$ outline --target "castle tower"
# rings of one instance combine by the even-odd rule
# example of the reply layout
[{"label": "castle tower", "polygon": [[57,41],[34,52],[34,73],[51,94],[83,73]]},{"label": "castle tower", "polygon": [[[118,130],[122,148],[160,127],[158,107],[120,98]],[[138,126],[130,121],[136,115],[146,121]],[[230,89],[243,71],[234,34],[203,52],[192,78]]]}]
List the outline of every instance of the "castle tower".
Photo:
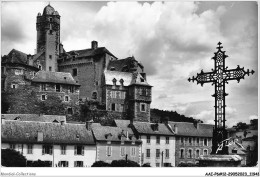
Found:
[{"label": "castle tower", "polygon": [[133,76],[134,77],[130,86],[129,87],[129,107],[128,107],[130,119],[135,120],[133,121],[150,122],[150,113],[151,95],[152,91],[151,93],[152,86],[147,83],[145,73],[134,73]]},{"label": "castle tower", "polygon": [[37,18],[36,28],[37,30],[37,54],[41,53],[45,53],[42,61],[40,61],[41,67],[42,70],[49,71],[58,71],[57,66],[57,60],[58,56],[60,53],[60,16],[56,10],[49,4],[44,8],[42,16],[39,12]]}]

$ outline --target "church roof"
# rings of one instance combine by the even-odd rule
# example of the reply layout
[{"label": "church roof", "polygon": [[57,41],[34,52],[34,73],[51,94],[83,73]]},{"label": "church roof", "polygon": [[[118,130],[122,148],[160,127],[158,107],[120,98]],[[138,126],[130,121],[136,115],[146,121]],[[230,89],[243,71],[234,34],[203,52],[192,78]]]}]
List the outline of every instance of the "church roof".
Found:
[{"label": "church roof", "polygon": [[14,63],[23,64],[27,65],[28,63],[27,58],[27,54],[24,53],[15,49],[12,49],[9,53],[9,54],[4,56],[2,59],[2,63]]},{"label": "church roof", "polygon": [[5,120],[11,120],[26,121],[30,121],[47,122],[51,122],[55,121],[58,122],[65,121],[66,123],[66,116],[56,115],[47,115],[31,114],[1,114],[2,118],[5,118]]},{"label": "church roof", "polygon": [[[99,47],[95,49],[90,48],[90,49],[77,50],[73,50],[65,53],[69,55],[69,56],[76,55],[76,57],[88,57],[97,55],[107,53],[112,56],[116,58],[113,54],[104,47]],[[63,55],[65,55],[64,53]]]},{"label": "church roof", "polygon": [[193,123],[185,122],[175,122],[169,121],[168,124],[174,131],[174,126],[178,127],[177,128],[177,132],[175,132],[176,135],[183,136],[187,136],[204,137],[212,137],[213,135],[213,129],[214,125],[209,124],[205,124],[197,123],[197,128],[195,127]]},{"label": "church roof", "polygon": [[[11,142],[20,143],[18,142],[27,143],[44,143],[67,144],[87,144],[94,145],[95,143],[91,131],[87,130],[85,124],[67,124],[61,125],[60,123],[38,122],[11,121],[5,121],[5,123],[1,125],[1,134],[2,142]],[[43,136],[39,142],[39,137],[38,132],[43,134]]]},{"label": "church roof", "polygon": [[55,9],[49,4],[44,8],[43,13],[43,15],[59,15],[57,11],[55,11]]},{"label": "church roof", "polygon": [[132,73],[127,72],[111,71],[104,71],[105,79],[106,86],[107,85],[113,85],[113,79],[114,79],[118,80],[116,81],[116,85],[121,85],[120,81],[122,78],[124,82],[123,83],[124,86],[129,86],[131,84],[132,80]]},{"label": "church roof", "polygon": [[70,73],[60,72],[56,72],[42,71],[38,71],[35,76],[32,80],[34,82],[52,83],[66,84],[73,85],[79,85],[73,78]]}]

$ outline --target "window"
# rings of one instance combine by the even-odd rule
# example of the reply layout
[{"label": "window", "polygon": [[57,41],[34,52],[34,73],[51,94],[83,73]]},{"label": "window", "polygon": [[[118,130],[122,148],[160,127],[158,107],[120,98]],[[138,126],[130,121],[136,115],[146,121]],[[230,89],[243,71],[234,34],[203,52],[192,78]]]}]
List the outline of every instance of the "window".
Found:
[{"label": "window", "polygon": [[17,84],[11,84],[11,88],[15,89],[19,86]]},{"label": "window", "polygon": [[83,167],[83,161],[74,161],[74,167]]},{"label": "window", "polygon": [[142,82],[146,81],[142,78],[140,78],[140,81]]},{"label": "window", "polygon": [[44,101],[48,98],[47,97],[44,93],[44,95],[41,95],[41,100]]},{"label": "window", "polygon": [[107,156],[112,156],[112,147],[111,146],[107,146],[106,151]]},{"label": "window", "polygon": [[169,158],[170,154],[169,156],[169,149],[166,149],[165,152],[165,158]]},{"label": "window", "polygon": [[69,100],[69,96],[65,96],[64,99],[65,102],[68,102]]},{"label": "window", "polygon": [[196,151],[196,158],[198,158],[200,154],[200,150],[198,148]]},{"label": "window", "polygon": [[207,138],[204,138],[204,146],[208,146],[208,143]]},{"label": "window", "polygon": [[41,91],[46,91],[47,89],[46,88],[46,84],[41,84]]},{"label": "window", "polygon": [[121,99],[125,99],[125,96],[126,92],[121,92]]},{"label": "window", "polygon": [[141,103],[140,106],[141,113],[142,112],[146,112],[146,104],[145,103]]},{"label": "window", "polygon": [[49,70],[50,71],[52,71],[52,67],[50,65]]},{"label": "window", "polygon": [[42,66],[39,64],[38,66],[39,70],[42,70]]},{"label": "window", "polygon": [[124,112],[125,111],[124,106],[124,104],[121,104],[120,107],[120,112]]},{"label": "window", "polygon": [[197,138],[197,144],[199,147],[199,138]]},{"label": "window", "polygon": [[16,150],[15,149],[15,144],[10,144],[10,149]]},{"label": "window", "polygon": [[70,93],[74,93],[74,86],[69,86],[69,91]]},{"label": "window", "polygon": [[156,158],[160,158],[160,149],[156,149]]},{"label": "window", "polygon": [[75,69],[72,69],[72,75],[73,77],[77,76],[78,72],[77,68],[73,68]]},{"label": "window", "polygon": [[190,148],[188,151],[188,158],[192,158],[192,150]]},{"label": "window", "polygon": [[54,21],[52,20],[54,19],[50,18],[50,22]]},{"label": "window", "polygon": [[59,167],[68,167],[68,161],[59,161],[58,164]]},{"label": "window", "polygon": [[71,107],[67,108],[67,114],[68,114],[72,115],[73,113],[73,111]]},{"label": "window", "polygon": [[61,145],[61,155],[66,155],[66,146],[65,145]]},{"label": "window", "polygon": [[117,80],[115,78],[112,80],[113,84],[112,89],[115,89],[116,88],[116,84]]},{"label": "window", "polygon": [[166,137],[166,144],[169,144],[169,137]]},{"label": "window", "polygon": [[42,150],[42,155],[47,154],[52,155],[53,146],[49,145],[43,145]]},{"label": "window", "polygon": [[232,153],[237,154],[237,150],[235,148],[234,150],[233,148]]},{"label": "window", "polygon": [[150,149],[146,149],[146,157],[149,158],[150,158]]},{"label": "window", "polygon": [[126,152],[126,147],[120,147],[120,154],[121,156],[125,156]]},{"label": "window", "polygon": [[146,89],[144,88],[141,89],[141,94],[142,96],[146,96]]},{"label": "window", "polygon": [[208,150],[205,149],[203,152],[204,154],[202,155],[208,155]]},{"label": "window", "polygon": [[156,144],[160,144],[160,136],[156,136]]},{"label": "window", "polygon": [[15,75],[22,75],[23,74],[23,70],[19,69],[16,69],[15,71]]},{"label": "window", "polygon": [[32,149],[33,151],[33,145],[32,144],[28,144],[27,147],[27,154],[33,154]]},{"label": "window", "polygon": [[49,30],[49,34],[52,34],[53,32],[53,30]]},{"label": "window", "polygon": [[49,59],[52,59],[52,55],[49,55]]},{"label": "window", "polygon": [[160,163],[156,163],[156,167],[160,167]]},{"label": "window", "polygon": [[116,109],[115,103],[112,103],[111,106],[111,110],[113,111],[117,110]]},{"label": "window", "polygon": [[180,158],[184,158],[184,149],[181,149]]},{"label": "window", "polygon": [[56,84],[56,92],[60,92],[61,90],[61,86],[58,84]]},{"label": "window", "polygon": [[74,155],[84,155],[84,146],[77,145],[79,146],[75,146],[74,149]]},{"label": "window", "polygon": [[184,138],[182,136],[181,139],[180,138],[182,145],[184,142]]},{"label": "window", "polygon": [[147,135],[147,143],[150,144],[150,135]]},{"label": "window", "polygon": [[115,98],[116,98],[116,96],[115,91],[111,91],[112,92],[112,96],[110,97]]},{"label": "window", "polygon": [[97,97],[97,92],[93,92],[92,95],[92,99],[95,99],[96,101]]},{"label": "window", "polygon": [[134,157],[136,156],[136,147],[131,147],[131,156]]}]

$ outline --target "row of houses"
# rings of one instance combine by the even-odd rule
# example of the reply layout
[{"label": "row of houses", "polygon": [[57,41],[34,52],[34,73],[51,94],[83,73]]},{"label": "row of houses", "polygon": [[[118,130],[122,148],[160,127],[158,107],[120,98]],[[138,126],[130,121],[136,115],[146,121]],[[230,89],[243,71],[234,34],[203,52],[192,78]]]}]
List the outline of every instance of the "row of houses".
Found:
[{"label": "row of houses", "polygon": [[177,166],[183,163],[189,163],[194,164],[198,163],[197,158],[201,155],[208,155],[211,151],[213,125],[198,123],[196,124],[184,122],[175,122],[155,123],[124,120],[114,120],[113,126],[103,126],[100,124],[89,121],[85,123],[75,122],[66,122],[66,117],[64,116],[28,114],[2,114],[1,136],[2,138],[2,148],[5,149],[9,148],[18,151],[27,158],[27,164],[37,160],[48,161],[51,167],[90,167],[96,161],[102,161],[110,163],[114,160],[127,159],[134,161],[141,165],[148,164],[153,167],[166,167]]}]

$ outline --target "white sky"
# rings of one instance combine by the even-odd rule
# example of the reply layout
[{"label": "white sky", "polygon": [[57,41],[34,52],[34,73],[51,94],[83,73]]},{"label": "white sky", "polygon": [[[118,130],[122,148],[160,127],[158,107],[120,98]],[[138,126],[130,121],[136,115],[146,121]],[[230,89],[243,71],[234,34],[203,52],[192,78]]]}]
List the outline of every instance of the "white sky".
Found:
[{"label": "white sky", "polygon": [[[103,46],[119,58],[125,58],[132,55],[145,66],[148,81],[153,87],[151,107],[166,110],[172,110],[185,115],[200,119],[207,123],[213,123],[214,117],[214,100],[211,96],[214,92],[214,87],[207,83],[202,87],[194,83],[189,83],[187,79],[203,69],[204,72],[211,71],[215,62],[211,59],[216,51],[217,43],[221,41],[228,56],[226,63],[230,70],[238,65],[257,72],[252,76],[246,77],[238,85],[237,81],[230,81],[226,88],[226,92],[230,94],[226,98],[227,125],[233,125],[240,121],[248,123],[250,119],[258,117],[258,93],[258,78],[257,41],[258,37],[257,24],[257,2],[144,2],[140,3],[136,2],[51,2],[51,6],[61,14],[61,40],[66,51],[89,48],[92,40],[98,40],[99,46]],[[1,45],[1,55],[7,54],[14,48],[23,52],[33,54],[36,47],[36,17],[39,11],[41,13],[48,2],[2,2]]]}]

